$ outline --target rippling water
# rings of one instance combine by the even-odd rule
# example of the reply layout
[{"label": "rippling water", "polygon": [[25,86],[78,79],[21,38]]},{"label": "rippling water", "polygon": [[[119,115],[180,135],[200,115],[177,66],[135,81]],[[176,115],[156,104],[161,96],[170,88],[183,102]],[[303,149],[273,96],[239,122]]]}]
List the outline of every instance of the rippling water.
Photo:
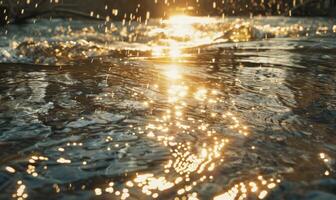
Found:
[{"label": "rippling water", "polygon": [[151,20],[147,25],[125,22],[104,23],[87,21],[41,20],[18,26],[12,25],[0,29],[0,150],[0,198],[35,199],[53,198],[68,199],[152,199],[255,199],[272,198],[269,194],[285,181],[308,182],[335,176],[336,131],[336,21],[332,19],[316,18],[256,18],[252,19],[220,18],[201,18],[179,16],[166,20]]}]

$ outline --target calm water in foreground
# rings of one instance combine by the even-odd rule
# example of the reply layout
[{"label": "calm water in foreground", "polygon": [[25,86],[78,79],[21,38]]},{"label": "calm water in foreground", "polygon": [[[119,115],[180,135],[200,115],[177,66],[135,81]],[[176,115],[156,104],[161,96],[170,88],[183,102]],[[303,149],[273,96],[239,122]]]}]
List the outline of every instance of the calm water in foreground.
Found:
[{"label": "calm water in foreground", "polygon": [[[152,20],[147,25],[114,23],[104,23],[88,21],[40,20],[22,25],[13,25],[0,29],[0,199],[153,199],[275,199],[286,192],[297,192],[296,187],[300,188],[299,198],[309,194],[310,189],[332,193],[336,191],[335,174],[336,138],[336,20],[319,18],[268,18],[240,19],[200,18],[177,16],[164,21]],[[274,193],[285,184],[293,183],[281,193]]]}]

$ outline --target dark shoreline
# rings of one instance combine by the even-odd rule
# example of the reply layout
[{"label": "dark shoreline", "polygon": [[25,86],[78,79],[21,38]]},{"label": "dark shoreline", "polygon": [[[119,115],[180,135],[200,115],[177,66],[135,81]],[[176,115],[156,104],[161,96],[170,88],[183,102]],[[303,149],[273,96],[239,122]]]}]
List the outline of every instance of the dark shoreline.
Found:
[{"label": "dark shoreline", "polygon": [[49,1],[33,0],[28,4],[24,3],[14,4],[7,0],[0,2],[0,25],[11,23],[19,23],[27,19],[39,17],[48,18],[48,17],[63,18],[92,18],[102,20],[123,20],[144,21],[148,18],[165,18],[173,14],[188,14],[198,16],[245,16],[249,17],[256,16],[289,16],[332,17],[336,17],[336,0],[308,0],[302,1],[302,4],[295,4],[291,1],[285,0],[278,1],[276,4],[268,0],[251,2],[251,1],[240,0],[239,2],[224,2],[219,0],[194,3],[183,0],[176,0],[167,4],[162,1],[155,3],[151,0],[136,0],[131,2],[119,0],[114,1],[100,0],[96,0],[93,4],[92,0],[60,0],[59,3],[49,3]]}]

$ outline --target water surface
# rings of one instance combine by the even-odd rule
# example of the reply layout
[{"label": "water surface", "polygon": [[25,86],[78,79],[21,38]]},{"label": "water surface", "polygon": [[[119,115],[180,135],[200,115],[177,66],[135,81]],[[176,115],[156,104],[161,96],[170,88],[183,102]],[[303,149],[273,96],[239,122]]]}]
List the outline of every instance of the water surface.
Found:
[{"label": "water surface", "polygon": [[309,182],[331,177],[335,178],[336,131],[336,59],[335,20],[320,18],[256,18],[252,19],[220,18],[199,18],[179,16],[166,20],[152,20],[145,24],[122,22],[105,23],[89,21],[39,20],[23,25],[11,25],[0,29],[0,157],[0,198],[33,199],[53,198],[58,199],[214,199],[264,199],[283,182]]}]

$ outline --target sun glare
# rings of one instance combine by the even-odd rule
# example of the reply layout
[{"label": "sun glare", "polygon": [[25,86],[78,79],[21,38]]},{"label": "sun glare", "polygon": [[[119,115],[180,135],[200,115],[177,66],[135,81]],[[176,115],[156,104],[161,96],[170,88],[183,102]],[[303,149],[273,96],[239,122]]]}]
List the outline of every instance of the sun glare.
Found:
[{"label": "sun glare", "polygon": [[212,18],[200,17],[191,16],[185,15],[174,15],[170,17],[167,22],[169,24],[183,24],[181,25],[190,24],[195,24],[197,23],[202,24],[206,24],[210,23],[214,21]]},{"label": "sun glare", "polygon": [[168,66],[166,70],[165,68],[164,74],[168,79],[173,80],[177,80],[182,78],[181,71],[178,66],[174,65],[170,65],[172,66]]}]

